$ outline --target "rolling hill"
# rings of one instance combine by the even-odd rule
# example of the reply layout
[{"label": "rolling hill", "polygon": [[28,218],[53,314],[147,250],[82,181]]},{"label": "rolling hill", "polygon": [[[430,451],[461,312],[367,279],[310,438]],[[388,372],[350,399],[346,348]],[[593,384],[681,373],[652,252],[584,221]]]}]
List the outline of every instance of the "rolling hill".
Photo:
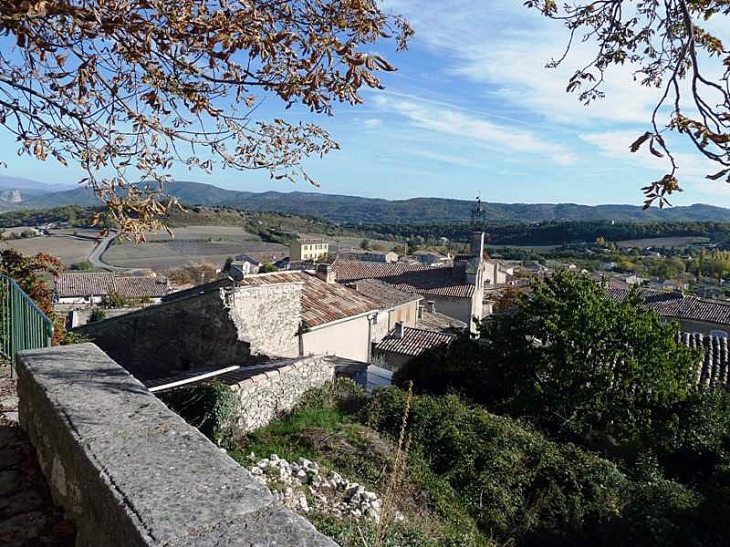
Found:
[{"label": "rolling hill", "polygon": [[[187,181],[177,181],[168,185],[167,191],[188,205],[223,206],[255,211],[272,211],[320,217],[335,222],[352,224],[365,223],[389,223],[448,222],[469,220],[473,206],[472,201],[437,198],[416,198],[404,200],[390,200],[308,192],[268,192],[258,193],[223,189],[212,185]],[[703,204],[643,211],[639,205],[607,205],[591,206],[567,203],[555,204],[486,203],[484,220],[488,222],[526,222],[612,220],[618,222],[636,222],[663,221],[670,222],[697,221],[730,222],[730,209]],[[81,188],[63,191],[48,191],[44,186],[41,192],[29,196],[12,207],[44,208],[65,205],[100,205],[91,191]]]}]

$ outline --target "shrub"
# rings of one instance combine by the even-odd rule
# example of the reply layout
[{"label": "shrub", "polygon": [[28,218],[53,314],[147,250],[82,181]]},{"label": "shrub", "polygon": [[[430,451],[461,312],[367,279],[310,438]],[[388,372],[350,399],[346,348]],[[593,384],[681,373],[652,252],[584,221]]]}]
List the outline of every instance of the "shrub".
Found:
[{"label": "shrub", "polygon": [[106,316],[106,312],[102,309],[96,308],[92,311],[89,321],[90,322],[95,322],[103,320]]},{"label": "shrub", "polygon": [[699,354],[675,342],[676,326],[664,324],[659,316],[640,307],[640,295],[631,292],[620,304],[606,297],[606,286],[597,284],[591,277],[562,271],[534,283],[532,295],[519,295],[515,312],[495,318],[477,342],[463,337],[450,347],[426,354],[408,365],[396,378],[400,385],[412,378],[417,392],[440,394],[453,390],[495,412],[528,419],[556,439],[574,442],[629,462],[643,452],[659,427],[667,426],[675,419],[671,409],[690,397],[690,370],[699,358]]},{"label": "shrub", "polygon": [[[686,523],[685,516],[695,510],[701,498],[691,490],[679,484],[664,480],[634,483],[611,462],[569,443],[557,443],[515,419],[493,415],[483,409],[465,404],[454,395],[440,397],[418,396],[412,401],[409,428],[414,445],[436,475],[447,480],[458,494],[483,531],[502,541],[513,539],[520,545],[582,544],[593,543],[608,545],[615,540],[614,530],[620,530],[620,541],[641,541],[658,533],[662,538],[676,536],[676,529]],[[396,435],[400,424],[399,412],[405,395],[397,388],[379,391],[367,412],[367,421],[377,429]],[[599,541],[600,536],[614,539]]]},{"label": "shrub", "polygon": [[176,389],[172,391],[160,394],[160,398],[170,408],[191,424],[196,427],[211,440],[219,445],[230,444],[232,427],[237,407],[237,399],[230,387],[218,380],[210,383]]},{"label": "shrub", "polygon": [[103,297],[100,306],[107,308],[116,308],[127,307],[131,305],[132,301],[128,298],[121,294],[115,291],[109,291],[108,294]]}]

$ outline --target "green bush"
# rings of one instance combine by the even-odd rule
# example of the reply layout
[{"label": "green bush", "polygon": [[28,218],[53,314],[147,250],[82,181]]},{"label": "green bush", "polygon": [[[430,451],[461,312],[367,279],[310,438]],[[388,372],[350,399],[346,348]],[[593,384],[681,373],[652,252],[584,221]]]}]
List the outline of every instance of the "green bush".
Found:
[{"label": "green bush", "polygon": [[127,307],[132,304],[132,300],[115,291],[109,291],[109,293],[103,297],[100,306],[107,308],[114,308]]},{"label": "green bush", "polygon": [[673,409],[675,420],[657,432],[654,444],[659,462],[667,475],[686,483],[705,483],[714,481],[714,475],[719,469],[730,465],[730,397],[725,391],[705,390],[694,394],[687,400],[677,405]]},{"label": "green bush", "polygon": [[[672,536],[685,513],[696,508],[700,498],[687,487],[668,481],[653,481],[637,486],[611,462],[569,443],[555,443],[525,424],[510,418],[493,415],[480,408],[467,405],[453,395],[444,397],[416,396],[412,402],[408,425],[415,449],[421,452],[435,474],[447,480],[461,498],[483,531],[501,541],[515,540],[519,545],[535,545],[601,543],[593,535],[614,536],[612,530],[622,530],[621,540],[641,541],[656,534]],[[405,394],[395,387],[378,392],[367,413],[368,424],[394,435],[398,433]]]},{"label": "green bush", "polygon": [[218,445],[225,445],[230,443],[231,439],[233,422],[238,402],[235,395],[229,386],[219,381],[215,381],[210,383],[176,389],[172,391],[160,394],[160,398],[165,404]]},{"label": "green bush", "polygon": [[106,318],[106,313],[103,309],[95,308],[92,312],[89,319],[89,322],[97,322],[102,320]]}]

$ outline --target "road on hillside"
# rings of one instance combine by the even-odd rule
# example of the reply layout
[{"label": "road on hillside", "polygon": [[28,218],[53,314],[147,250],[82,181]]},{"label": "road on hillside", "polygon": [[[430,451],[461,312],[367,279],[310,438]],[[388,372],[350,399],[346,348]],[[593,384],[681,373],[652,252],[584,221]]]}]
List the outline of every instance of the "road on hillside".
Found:
[{"label": "road on hillside", "polygon": [[102,256],[116,240],[117,236],[116,232],[109,232],[111,233],[101,239],[88,256],[87,260],[96,268],[112,272],[125,273],[130,273],[135,271],[136,269],[117,266],[109,264],[103,261]]}]

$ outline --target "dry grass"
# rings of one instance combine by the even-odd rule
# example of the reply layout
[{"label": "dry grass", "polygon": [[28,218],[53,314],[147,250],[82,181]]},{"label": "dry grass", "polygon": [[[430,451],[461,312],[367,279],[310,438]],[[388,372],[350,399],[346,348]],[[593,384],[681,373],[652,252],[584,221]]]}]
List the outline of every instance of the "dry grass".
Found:
[{"label": "dry grass", "polygon": [[[13,248],[24,254],[35,254],[39,252],[44,252],[59,258],[63,264],[67,266],[71,264],[85,261],[96,244],[92,238],[98,235],[98,230],[76,229],[62,229],[60,230],[52,230],[50,236],[41,236],[33,238],[12,240],[0,242],[0,249]],[[84,237],[73,236],[74,232]]]},{"label": "dry grass", "polygon": [[277,251],[288,255],[288,249],[281,245],[263,242],[255,235],[251,234],[236,226],[189,226],[174,229],[174,239],[163,232],[149,234],[147,243],[139,245],[132,242],[118,242],[103,255],[103,260],[114,265],[132,268],[143,268],[162,271],[203,263],[223,264],[227,257],[252,252]]}]

